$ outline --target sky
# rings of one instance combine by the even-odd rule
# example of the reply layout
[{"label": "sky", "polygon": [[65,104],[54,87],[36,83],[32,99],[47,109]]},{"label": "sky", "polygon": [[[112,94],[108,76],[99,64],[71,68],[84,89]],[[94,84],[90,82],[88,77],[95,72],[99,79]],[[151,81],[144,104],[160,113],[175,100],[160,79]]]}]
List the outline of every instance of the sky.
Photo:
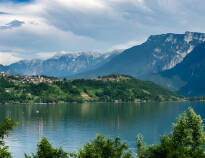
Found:
[{"label": "sky", "polygon": [[201,32],[205,32],[205,22],[204,18],[205,12],[204,8],[205,4],[205,0],[0,0],[0,64],[6,65],[24,59],[32,59],[36,58],[45,59],[51,57],[57,53],[64,52],[94,51],[107,52],[116,49],[125,49],[143,42],[151,35],[155,34],[170,33],[183,33],[186,31]]}]

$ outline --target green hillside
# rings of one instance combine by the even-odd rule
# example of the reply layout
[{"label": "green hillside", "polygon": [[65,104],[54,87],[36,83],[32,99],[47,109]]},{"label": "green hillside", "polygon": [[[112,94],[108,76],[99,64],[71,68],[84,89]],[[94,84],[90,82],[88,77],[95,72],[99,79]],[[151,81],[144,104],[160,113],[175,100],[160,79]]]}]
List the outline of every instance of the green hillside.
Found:
[{"label": "green hillside", "polygon": [[15,81],[15,77],[12,78],[12,81],[5,77],[0,77],[0,102],[3,103],[55,103],[78,102],[130,102],[153,101],[174,101],[184,98],[164,88],[149,81],[143,81],[133,78],[129,76],[119,75],[111,75],[109,76],[99,77],[95,79],[91,79],[87,80],[83,79],[73,80],[56,80],[53,82],[41,82],[37,83],[27,82]]}]

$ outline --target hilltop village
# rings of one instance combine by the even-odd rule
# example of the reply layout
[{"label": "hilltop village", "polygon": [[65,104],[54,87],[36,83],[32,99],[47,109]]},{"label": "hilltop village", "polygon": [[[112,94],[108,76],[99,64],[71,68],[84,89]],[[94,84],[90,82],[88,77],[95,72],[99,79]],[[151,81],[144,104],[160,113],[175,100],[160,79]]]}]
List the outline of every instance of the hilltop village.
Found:
[{"label": "hilltop village", "polygon": [[7,79],[8,81],[16,83],[31,83],[35,84],[44,83],[51,83],[55,82],[60,81],[58,78],[52,77],[43,76],[39,75],[31,76],[27,76],[13,75],[2,72],[0,72],[0,77],[3,77]]}]

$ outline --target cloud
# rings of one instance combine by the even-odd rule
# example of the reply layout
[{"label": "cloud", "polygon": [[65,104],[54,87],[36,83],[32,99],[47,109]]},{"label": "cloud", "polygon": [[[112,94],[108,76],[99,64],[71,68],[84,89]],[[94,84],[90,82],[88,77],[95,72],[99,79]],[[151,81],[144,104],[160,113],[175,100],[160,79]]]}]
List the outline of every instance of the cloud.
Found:
[{"label": "cloud", "polygon": [[[39,52],[38,54],[37,52],[37,57],[44,60],[45,59],[51,58],[52,57],[56,55],[57,54],[59,54],[59,52]],[[61,52],[60,51],[60,53],[61,53]]]},{"label": "cloud", "polygon": [[[65,0],[56,1],[54,0],[53,3],[46,4],[44,8],[46,13],[42,16],[47,19],[49,24],[54,26],[64,31],[70,31],[78,35],[83,36],[87,36],[94,39],[102,41],[113,42],[114,45],[113,39],[115,39],[115,42],[122,42],[120,37],[124,37],[124,41],[129,40],[135,36],[136,36],[136,29],[141,29],[145,26],[139,22],[134,21],[142,19],[140,13],[145,11],[145,6],[142,1],[139,0],[135,1],[131,0],[125,1],[101,0],[102,1],[94,0],[90,1],[88,4],[87,1],[77,0],[77,5],[75,0],[69,0],[68,2]],[[146,19],[141,20],[145,21]]]},{"label": "cloud", "polygon": [[50,52],[73,51],[96,50],[104,51],[117,48],[126,48],[139,43],[134,41],[144,41],[150,34],[158,34],[170,32],[182,33],[188,30],[193,31],[205,32],[203,16],[205,13],[203,6],[205,5],[205,1],[197,0],[141,0],[34,0],[26,3],[17,3],[9,1],[0,2],[0,50],[1,52],[3,47],[5,51],[18,53],[18,56],[28,58],[34,58],[38,57],[40,52],[44,52],[44,56],[49,56]]},{"label": "cloud", "polygon": [[88,10],[92,9],[96,10],[97,9],[101,9],[106,7],[104,2],[101,0],[75,0],[76,1],[72,0],[54,0],[53,2],[56,4],[60,5],[64,7],[73,9],[80,10],[83,12],[85,11],[80,9],[84,9]]},{"label": "cloud", "polygon": [[142,44],[142,43],[146,41],[144,40],[142,41],[130,41],[126,43],[115,45],[111,47],[111,50],[116,49],[124,49],[122,50],[133,47],[134,46]]},{"label": "cloud", "polygon": [[14,20],[10,22],[5,25],[1,26],[0,25],[0,29],[3,29],[1,30],[6,29],[10,29],[14,28],[19,27],[24,24],[26,24],[22,21],[16,20]]},{"label": "cloud", "polygon": [[3,2],[10,2],[21,3],[25,3],[33,1],[31,0],[0,0]]},{"label": "cloud", "polygon": [[17,57],[14,55],[12,54],[14,53],[8,53],[0,52],[0,64],[5,65],[9,65],[10,64],[21,60],[21,58]]},{"label": "cloud", "polygon": [[6,12],[1,12],[0,10],[0,15],[3,14],[1,15],[6,14],[10,14]]},{"label": "cloud", "polygon": [[30,53],[41,52],[47,52],[67,50],[73,51],[78,49],[80,51],[82,48],[88,50],[94,48],[92,49],[96,49],[99,47],[99,43],[93,39],[88,37],[77,35],[69,31],[63,31],[56,28],[47,24],[42,21],[32,22],[32,21],[20,27],[19,27],[12,30],[8,30],[0,32],[0,41],[1,41],[0,45],[15,49],[20,48],[24,49],[24,52]]}]

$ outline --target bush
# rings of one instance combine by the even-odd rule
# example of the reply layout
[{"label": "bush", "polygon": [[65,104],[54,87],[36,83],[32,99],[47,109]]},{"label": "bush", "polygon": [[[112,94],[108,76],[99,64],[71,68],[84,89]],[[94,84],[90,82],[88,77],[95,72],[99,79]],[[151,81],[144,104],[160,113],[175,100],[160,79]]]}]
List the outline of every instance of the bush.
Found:
[{"label": "bush", "polygon": [[173,126],[173,131],[170,135],[166,136],[166,135],[161,137],[161,140],[159,144],[155,144],[151,146],[146,146],[146,145],[143,140],[142,136],[138,136],[137,139],[138,154],[139,158],[201,158],[205,157],[204,149],[205,143],[205,135],[203,130],[204,128],[203,122],[200,116],[196,114],[192,108],[188,108],[188,112],[183,113],[177,120],[177,121]]}]

